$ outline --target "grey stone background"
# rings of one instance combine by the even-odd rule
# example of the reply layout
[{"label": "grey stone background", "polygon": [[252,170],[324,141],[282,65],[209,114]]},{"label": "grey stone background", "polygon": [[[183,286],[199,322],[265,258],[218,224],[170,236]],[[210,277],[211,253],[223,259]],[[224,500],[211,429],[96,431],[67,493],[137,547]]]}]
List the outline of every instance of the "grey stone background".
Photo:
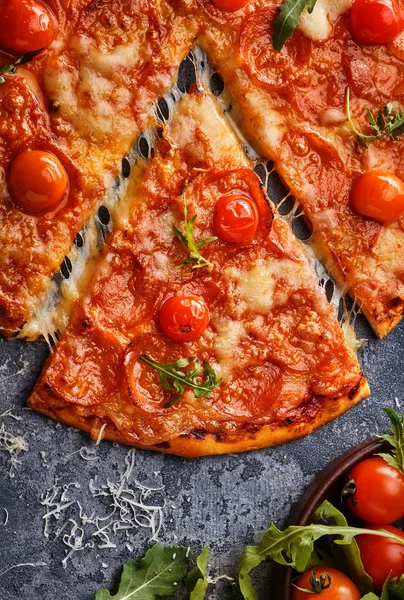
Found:
[{"label": "grey stone background", "polygon": [[[165,487],[159,498],[165,501],[163,525],[158,539],[161,543],[189,545],[196,552],[209,543],[211,554],[209,573],[212,578],[222,575],[236,578],[238,558],[246,543],[254,543],[273,520],[280,527],[284,525],[292,506],[312,479],[333,459],[354,445],[387,428],[387,419],[381,409],[385,405],[396,407],[395,396],[401,401],[404,378],[402,354],[404,347],[404,326],[400,326],[385,340],[377,341],[365,321],[359,317],[357,324],[358,335],[369,340],[359,356],[372,388],[372,397],[311,436],[283,446],[244,454],[188,460],[136,450],[132,481]],[[98,447],[80,432],[56,424],[42,416],[24,409],[25,401],[32,389],[48,351],[44,342],[29,343],[13,340],[0,342],[0,414],[10,408],[22,421],[7,417],[0,418],[0,424],[15,435],[23,433],[29,449],[20,455],[21,462],[11,473],[7,453],[0,450],[0,600],[91,600],[99,587],[116,582],[123,562],[131,557],[140,557],[150,544],[150,531],[144,528],[116,534],[116,548],[105,549],[89,548],[77,552],[64,570],[62,562],[67,553],[61,536],[55,539],[56,527],[52,528],[49,538],[44,537],[42,494],[59,478],[60,486],[75,480],[81,488],[71,490],[71,498],[79,498],[87,514],[96,506],[107,512],[106,498],[94,500],[88,492],[88,481],[97,475],[100,484],[108,479],[116,481],[123,470],[128,449],[104,442]],[[241,596],[236,585],[227,579],[209,587],[208,598],[239,600]],[[261,598],[271,598],[270,567],[266,562],[254,574]],[[271,197],[280,199],[284,194],[275,175],[269,181]],[[76,451],[85,446],[99,458],[87,463]],[[60,524],[78,515],[72,508],[62,512]],[[4,572],[16,563],[44,563],[40,566],[20,567]],[[5,514],[8,510],[8,523],[2,526]]]}]

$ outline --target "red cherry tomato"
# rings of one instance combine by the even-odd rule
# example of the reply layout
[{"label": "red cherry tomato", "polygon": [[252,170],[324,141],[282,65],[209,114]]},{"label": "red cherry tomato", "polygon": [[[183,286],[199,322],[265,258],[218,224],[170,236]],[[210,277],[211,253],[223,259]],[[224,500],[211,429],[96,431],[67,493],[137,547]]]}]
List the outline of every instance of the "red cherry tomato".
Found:
[{"label": "red cherry tomato", "polygon": [[203,300],[195,296],[174,296],[165,301],[160,309],[159,320],[161,328],[166,336],[175,341],[193,341],[202,335],[208,325],[210,317],[208,308]]},{"label": "red cherry tomato", "polygon": [[252,240],[257,230],[259,219],[258,211],[254,201],[245,195],[239,194],[228,194],[220,198],[216,205],[214,219],[214,226],[217,236],[221,239],[228,242],[248,242]]},{"label": "red cherry tomato", "polygon": [[213,4],[218,8],[221,10],[226,11],[233,12],[238,10],[242,8],[246,5],[249,0],[212,0]]},{"label": "red cherry tomato", "polygon": [[356,491],[353,497],[349,497],[347,502],[350,509],[356,516],[369,523],[381,525],[392,523],[404,517],[404,473],[391,466],[382,458],[375,457],[361,462],[350,471],[349,476],[355,483]]},{"label": "red cherry tomato", "polygon": [[356,179],[353,184],[351,192],[351,206],[355,212],[379,221],[385,223],[397,220],[404,211],[404,182],[393,174],[387,171],[368,171]]},{"label": "red cherry tomato", "polygon": [[355,0],[350,13],[350,29],[353,37],[356,42],[363,45],[380,44],[384,44],[392,42],[404,29],[404,9],[400,4],[400,0]]},{"label": "red cherry tomato", "polygon": [[57,31],[57,23],[53,14],[50,9],[41,3],[34,0],[5,0],[0,12],[0,45],[10,50],[20,53],[36,51],[49,46],[55,38]]},{"label": "red cherry tomato", "polygon": [[32,213],[50,212],[58,208],[65,196],[68,184],[68,176],[61,162],[54,154],[40,150],[26,150],[17,156],[11,165],[8,180],[8,185],[12,200],[21,208]]},{"label": "red cherry tomato", "polygon": [[[404,545],[391,539],[364,534],[360,535],[355,538],[358,544],[364,569],[372,577],[375,590],[381,590],[385,581],[389,575],[392,578],[401,576],[404,572]],[[404,532],[394,527],[385,525],[382,527],[373,525],[368,528],[376,530],[385,530],[395,534],[404,540]]]},{"label": "red cherry tomato", "polygon": [[[318,567],[305,572],[295,583],[296,587],[292,591],[292,600],[308,600],[316,595],[322,600],[360,600],[361,595],[358,589],[352,581],[343,573],[333,568]],[[314,571],[315,576],[318,580],[324,574],[328,574],[331,579],[331,583],[329,587],[318,592],[307,592],[297,589],[297,587],[310,590],[313,589],[310,580]],[[325,578],[326,586],[329,582],[329,578]]]}]

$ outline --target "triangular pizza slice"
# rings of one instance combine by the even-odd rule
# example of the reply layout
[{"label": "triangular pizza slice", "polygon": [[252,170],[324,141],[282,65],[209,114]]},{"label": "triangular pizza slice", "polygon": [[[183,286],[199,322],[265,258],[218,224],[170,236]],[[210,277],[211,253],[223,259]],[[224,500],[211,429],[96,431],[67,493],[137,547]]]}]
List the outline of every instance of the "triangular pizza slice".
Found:
[{"label": "triangular pizza slice", "polygon": [[353,351],[346,342],[334,310],[317,281],[311,260],[271,202],[213,95],[198,82],[181,99],[167,125],[159,129],[151,160],[137,162],[112,233],[107,239],[100,259],[93,267],[87,291],[75,305],[69,321],[28,402],[29,406],[58,420],[89,432],[94,439],[104,438],[144,448],[186,456],[236,452],[278,444],[307,434],[328,422],[368,395],[368,386]]}]

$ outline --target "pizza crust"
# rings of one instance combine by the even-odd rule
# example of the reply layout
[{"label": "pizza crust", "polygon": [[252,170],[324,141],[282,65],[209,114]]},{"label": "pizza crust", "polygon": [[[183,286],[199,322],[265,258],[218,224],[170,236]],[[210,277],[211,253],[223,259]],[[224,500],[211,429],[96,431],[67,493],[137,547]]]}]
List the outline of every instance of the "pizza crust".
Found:
[{"label": "pizza crust", "polygon": [[354,396],[350,397],[346,395],[336,400],[326,400],[317,414],[309,419],[293,423],[280,422],[269,425],[255,426],[255,431],[248,431],[247,427],[244,432],[233,440],[229,437],[196,431],[156,445],[145,445],[134,441],[124,435],[112,424],[108,424],[103,430],[101,436],[99,423],[94,428],[94,419],[80,418],[68,408],[52,409],[37,406],[34,393],[29,400],[28,406],[52,418],[65,424],[87,432],[95,440],[101,439],[136,447],[145,450],[157,451],[161,453],[172,454],[188,458],[195,458],[201,456],[235,453],[256,450],[289,442],[299,438],[307,436],[324,425],[332,421],[368,396],[370,392],[367,380],[363,376]]}]

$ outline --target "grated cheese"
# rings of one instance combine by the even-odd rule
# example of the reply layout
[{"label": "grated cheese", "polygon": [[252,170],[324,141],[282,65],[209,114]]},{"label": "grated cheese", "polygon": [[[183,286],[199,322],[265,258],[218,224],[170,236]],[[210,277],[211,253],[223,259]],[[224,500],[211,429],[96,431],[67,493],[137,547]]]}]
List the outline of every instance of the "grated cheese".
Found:
[{"label": "grated cheese", "polygon": [[[77,482],[72,482],[62,485],[57,478],[54,485],[42,494],[41,503],[45,510],[43,515],[44,525],[43,533],[46,538],[60,539],[66,549],[66,555],[62,562],[64,569],[76,553],[94,548],[103,549],[115,548],[122,543],[122,535],[129,539],[127,543],[130,548],[130,535],[140,529],[146,529],[149,533],[151,541],[156,541],[163,523],[164,500],[154,497],[164,490],[164,486],[150,487],[136,481],[130,483],[135,463],[135,449],[130,449],[125,457],[125,470],[115,481],[109,480],[98,486],[96,480],[91,478],[83,487]],[[93,511],[89,515],[85,508],[86,496],[90,498]],[[94,508],[94,499],[101,500],[101,508]]]}]

